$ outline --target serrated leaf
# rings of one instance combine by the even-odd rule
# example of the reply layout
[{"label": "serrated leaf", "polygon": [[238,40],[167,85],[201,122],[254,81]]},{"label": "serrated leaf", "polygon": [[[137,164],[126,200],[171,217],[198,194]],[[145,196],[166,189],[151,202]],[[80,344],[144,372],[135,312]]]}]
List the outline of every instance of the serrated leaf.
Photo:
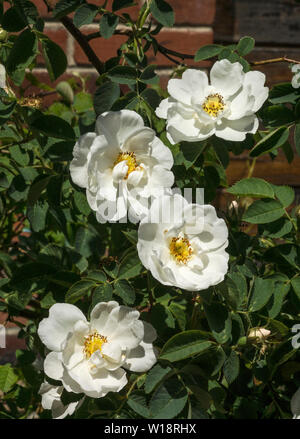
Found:
[{"label": "serrated leaf", "polygon": [[140,260],[136,252],[135,252],[128,254],[121,262],[117,277],[120,279],[129,279],[138,276],[142,270],[142,265]]},{"label": "serrated leaf", "polygon": [[118,10],[132,6],[136,4],[133,0],[113,0],[112,9],[113,12],[118,11]]},{"label": "serrated leaf", "polygon": [[97,89],[94,95],[93,101],[96,114],[99,115],[111,109],[114,102],[118,100],[120,96],[120,88],[118,84],[111,82],[105,82]]},{"label": "serrated leaf", "polygon": [[64,52],[61,47],[49,39],[43,39],[42,42],[42,51],[45,61],[48,72],[51,80],[54,81],[61,75],[64,73],[67,67],[67,58]]},{"label": "serrated leaf", "polygon": [[252,203],[247,210],[243,216],[243,221],[245,221],[254,224],[263,224],[275,221],[280,218],[286,213],[282,206],[278,201],[270,199],[264,199],[262,200],[257,200]]},{"label": "serrated leaf", "polygon": [[208,322],[210,328],[214,337],[218,343],[223,344],[230,339],[231,335],[232,325],[230,314],[226,307],[220,303],[214,302],[209,305],[204,303],[204,309]]},{"label": "serrated leaf", "polygon": [[49,137],[64,139],[71,140],[75,140],[76,136],[74,131],[70,124],[61,118],[53,115],[47,115],[41,114],[35,119],[31,122],[30,126],[35,129],[39,131]]},{"label": "serrated leaf", "polygon": [[133,288],[128,281],[124,280],[117,280],[114,285],[116,295],[117,294],[122,299],[125,304],[132,305],[135,301],[135,292]]},{"label": "serrated leaf", "polygon": [[250,152],[250,157],[258,157],[268,152],[275,150],[283,145],[287,140],[289,136],[289,129],[285,127],[279,127],[262,138],[254,147]]},{"label": "serrated leaf", "polygon": [[238,376],[239,374],[239,358],[235,351],[232,350],[230,354],[226,359],[224,363],[223,372],[224,370],[224,376],[226,380],[229,385],[233,383]]},{"label": "serrated leaf", "polygon": [[241,38],[237,46],[237,50],[240,55],[244,56],[251,52],[254,48],[255,44],[255,42],[254,38],[246,36],[242,38]]},{"label": "serrated leaf", "polygon": [[127,66],[116,66],[109,70],[109,71],[107,75],[111,80],[112,81],[121,84],[135,84],[135,83],[137,79],[137,72],[135,68]]},{"label": "serrated leaf", "polygon": [[251,177],[253,178],[248,178],[241,180],[233,185],[231,188],[227,189],[227,192],[237,196],[257,197],[262,198],[274,198],[274,191],[271,184],[262,179]]},{"label": "serrated leaf", "polygon": [[188,396],[186,388],[182,385],[180,381],[173,379],[175,380],[169,380],[165,382],[157,388],[152,397],[149,404],[150,414],[151,412],[151,418],[156,419],[171,419],[178,415],[182,411],[186,404]]},{"label": "serrated leaf", "polygon": [[153,0],[150,4],[150,10],[154,18],[160,23],[164,26],[168,27],[172,27],[174,25],[175,17],[174,12],[172,8],[166,1],[162,0]]},{"label": "serrated leaf", "polygon": [[113,289],[111,285],[106,282],[96,287],[93,292],[92,303],[91,309],[92,307],[93,309],[95,305],[100,302],[107,302],[111,300],[112,299]]},{"label": "serrated leaf", "polygon": [[8,364],[2,365],[0,367],[0,389],[2,392],[7,393],[16,383],[18,379],[18,377],[15,373],[13,369],[10,365],[9,362]]},{"label": "serrated leaf", "polygon": [[75,13],[73,21],[75,26],[79,28],[84,25],[87,25],[92,23],[99,10],[97,6],[93,4],[84,4],[78,8]]},{"label": "serrated leaf", "polygon": [[276,197],[280,202],[284,208],[286,208],[292,204],[295,198],[295,193],[293,189],[291,187],[287,186],[280,186],[272,185]]},{"label": "serrated leaf", "polygon": [[102,37],[106,39],[108,39],[113,35],[116,28],[119,22],[119,17],[113,14],[107,13],[102,16],[100,22],[100,32]]},{"label": "serrated leaf", "polygon": [[255,312],[259,310],[265,306],[274,292],[274,280],[269,279],[255,278],[254,284],[252,293],[249,305],[249,312]]},{"label": "serrated leaf", "polygon": [[159,358],[165,360],[172,362],[179,361],[183,359],[188,358],[194,355],[201,353],[210,348],[213,343],[202,337],[204,332],[196,330],[191,330],[189,331],[185,331],[175,335],[171,339],[167,341],[163,347]]},{"label": "serrated leaf", "polygon": [[87,294],[92,288],[96,286],[95,282],[91,280],[85,279],[77,282],[73,285],[71,287],[66,294],[65,299],[66,303],[74,303],[81,298]]},{"label": "serrated leaf", "polygon": [[172,371],[172,368],[168,366],[164,366],[158,363],[148,372],[145,383],[145,390],[146,394],[147,394],[151,393],[156,386]]},{"label": "serrated leaf", "polygon": [[206,45],[200,48],[196,53],[194,59],[197,63],[197,61],[205,60],[211,58],[220,54],[223,49],[223,46],[215,44],[209,44],[211,45]]}]

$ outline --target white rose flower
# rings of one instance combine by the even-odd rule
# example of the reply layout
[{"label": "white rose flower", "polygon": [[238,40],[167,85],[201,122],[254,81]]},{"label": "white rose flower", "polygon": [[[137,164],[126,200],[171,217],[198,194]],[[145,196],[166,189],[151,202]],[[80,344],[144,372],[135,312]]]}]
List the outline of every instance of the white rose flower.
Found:
[{"label": "white rose flower", "polygon": [[299,88],[300,86],[300,64],[294,64],[291,69],[291,70],[294,74],[293,78],[292,79],[291,83],[294,89],[295,88]]},{"label": "white rose flower", "polygon": [[97,212],[97,218],[99,222],[116,221],[126,217],[128,209],[133,221],[137,221],[148,212],[148,202],[151,196],[157,196],[157,189],[170,188],[174,181],[174,175],[170,170],[173,165],[173,157],[171,151],[155,135],[154,130],[145,126],[142,118],[136,112],[128,110],[123,110],[116,112],[106,112],[98,117],[96,123],[96,132],[84,134],[75,145],[73,153],[74,158],[70,165],[71,179],[79,186],[85,188],[88,202],[91,208]]},{"label": "white rose flower", "polygon": [[77,408],[79,408],[82,403],[84,398],[76,402],[71,402],[66,406],[62,403],[60,398],[63,391],[63,386],[54,386],[45,381],[41,386],[38,393],[42,396],[42,408],[52,411],[52,418],[57,419],[62,419],[69,415],[73,414]]},{"label": "white rose flower", "polygon": [[[228,230],[224,220],[217,217],[214,207],[210,205],[189,204],[180,194],[172,196],[166,195],[158,200],[154,200],[147,217],[142,220],[139,226],[137,247],[139,256],[143,264],[159,282],[165,285],[175,286],[190,291],[199,291],[222,282],[228,269],[228,261],[229,255],[224,251],[228,244]],[[169,211],[169,219],[166,219]]]},{"label": "white rose flower", "polygon": [[292,398],[291,401],[291,410],[293,414],[293,419],[300,419],[300,387],[295,393]]},{"label": "white rose flower", "polygon": [[156,353],[152,344],[156,337],[156,330],[148,323],[138,320],[140,314],[137,310],[120,305],[114,301],[98,303],[92,310],[89,323],[79,308],[71,304],[57,303],[52,306],[49,311],[49,317],[42,320],[39,325],[38,334],[41,340],[51,352],[46,357],[44,363],[44,370],[47,376],[53,379],[62,381],[63,386],[68,392],[79,393],[84,393],[88,396],[96,398],[103,397],[109,392],[119,392],[127,383],[126,373],[123,367],[133,372],[144,372],[151,368],[156,361]]},{"label": "white rose flower", "polygon": [[258,71],[243,72],[242,65],[238,62],[232,63],[225,59],[214,63],[210,73],[210,85],[207,76],[204,72],[190,68],[184,72],[181,79],[171,79],[168,83],[168,90],[170,97],[162,101],[156,111],[157,116],[167,120],[167,131],[170,142],[175,143],[182,141],[187,141],[191,142],[205,140],[214,134],[223,139],[233,141],[241,141],[245,139],[247,133],[255,133],[258,128],[258,120],[255,114],[261,107],[268,96],[268,88],[264,87],[265,75]]}]

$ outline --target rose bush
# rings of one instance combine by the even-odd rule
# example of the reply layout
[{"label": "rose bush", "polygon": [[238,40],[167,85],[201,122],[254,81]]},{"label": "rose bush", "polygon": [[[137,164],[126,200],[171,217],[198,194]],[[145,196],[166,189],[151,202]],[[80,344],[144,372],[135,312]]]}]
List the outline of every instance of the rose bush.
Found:
[{"label": "rose bush", "polygon": [[[230,47],[216,44],[200,47],[196,54],[181,54],[164,46],[157,37],[162,27],[174,25],[173,8],[163,0],[146,0],[136,20],[122,10],[133,2],[114,0],[110,9],[80,0],[45,2],[53,16],[74,36],[98,74],[94,96],[87,92],[85,77],[78,76],[58,82],[56,87],[41,82],[33,73],[43,57],[52,85],[67,69],[66,53],[44,33],[44,22],[32,1],[14,0],[0,3],[0,243],[0,311],[3,322],[15,324],[27,348],[17,350],[13,358],[0,357],[0,418],[54,418],[241,419],[299,418],[300,371],[299,362],[300,256],[300,211],[293,187],[272,184],[269,180],[255,177],[255,163],[266,156],[274,160],[280,152],[291,164],[295,154],[300,154],[300,97],[298,61],[294,60],[289,82],[266,87],[267,76],[258,71],[260,61],[266,66],[279,60],[261,60],[250,63],[247,57],[254,47],[254,39],[246,36]],[[95,38],[108,38],[121,30],[124,40],[116,55],[105,63],[97,57],[89,41]],[[175,63],[166,91],[160,87],[156,67],[147,62],[152,49]],[[233,184],[227,168],[233,155],[248,157],[249,175]],[[100,32],[84,37],[80,25],[92,23],[95,18],[100,19]],[[212,62],[209,75],[200,69],[202,59]],[[193,69],[184,64],[185,56],[195,60]],[[35,95],[28,95],[28,84],[40,89]],[[46,107],[44,97],[53,94],[54,102]],[[202,201],[197,197],[199,188],[205,190]]]}]

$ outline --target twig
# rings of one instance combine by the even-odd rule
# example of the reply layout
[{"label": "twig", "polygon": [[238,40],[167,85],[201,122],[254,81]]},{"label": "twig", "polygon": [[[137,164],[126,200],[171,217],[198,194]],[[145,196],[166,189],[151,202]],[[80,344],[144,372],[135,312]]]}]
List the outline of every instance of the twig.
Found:
[{"label": "twig", "polygon": [[[91,63],[95,68],[99,74],[102,74],[104,70],[104,64],[103,64],[89,44],[88,40],[86,38],[78,28],[74,25],[72,21],[68,16],[65,16],[60,19],[61,22],[74,38],[78,43],[84,52]],[[53,10],[53,9],[49,4],[48,0],[43,0],[48,9],[49,12]]]},{"label": "twig", "polygon": [[254,61],[249,63],[252,65],[256,65],[255,66],[259,65],[272,64],[270,63],[286,62],[296,64],[300,64],[300,61],[299,61],[285,57],[279,57],[281,58],[276,58],[259,61]]}]

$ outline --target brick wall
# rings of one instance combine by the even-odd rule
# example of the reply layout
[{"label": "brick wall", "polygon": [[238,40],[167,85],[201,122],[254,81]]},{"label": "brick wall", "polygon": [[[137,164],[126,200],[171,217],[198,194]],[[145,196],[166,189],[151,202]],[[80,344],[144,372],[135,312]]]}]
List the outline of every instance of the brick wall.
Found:
[{"label": "brick wall", "polygon": [[[163,29],[158,36],[158,41],[171,49],[193,54],[199,48],[203,45],[213,43],[213,30],[212,25],[214,21],[215,13],[215,0],[170,0],[176,15],[176,27]],[[94,69],[90,64],[86,56],[78,44],[74,39],[65,29],[61,23],[55,21],[48,12],[44,4],[43,0],[32,0],[35,4],[46,23],[45,28],[45,32],[50,38],[64,49],[68,59],[68,68],[65,74],[61,77],[56,82],[63,80],[70,76],[76,71],[83,75],[88,75],[90,78],[89,87],[92,92],[95,88],[95,80],[98,76]],[[122,42],[126,41],[126,36],[116,35],[107,40],[100,38],[91,41],[91,45],[101,61],[105,61],[115,55]],[[149,62],[157,64],[162,81],[162,85],[165,86],[172,66],[172,62],[160,54],[155,55],[149,52],[148,54]],[[49,82],[42,57],[40,57],[38,67],[33,72],[44,82]],[[93,24],[81,27],[81,31],[85,34],[91,33],[99,30],[99,24],[96,20]],[[122,10],[130,14],[133,18],[137,18],[138,6]],[[93,3],[99,5],[103,4],[102,0],[94,0]],[[203,62],[200,66],[205,67],[209,66],[209,62]],[[187,60],[187,65],[194,65],[193,60]],[[107,8],[109,9],[113,0],[109,0]],[[29,88],[28,93],[34,92],[34,88]],[[137,3],[142,4],[144,0],[137,0]]]}]

